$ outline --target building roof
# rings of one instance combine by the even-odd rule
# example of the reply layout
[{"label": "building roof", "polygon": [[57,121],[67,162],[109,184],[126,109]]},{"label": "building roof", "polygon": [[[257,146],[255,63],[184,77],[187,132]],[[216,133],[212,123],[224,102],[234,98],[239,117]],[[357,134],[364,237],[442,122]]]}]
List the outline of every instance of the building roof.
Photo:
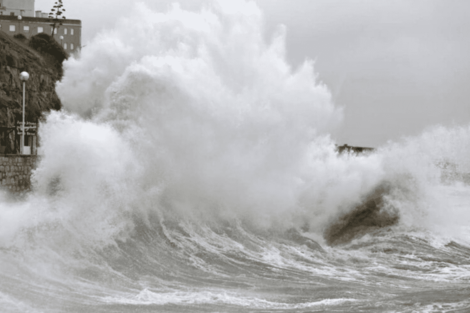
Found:
[{"label": "building roof", "polygon": [[[54,19],[50,18],[44,18],[32,17],[22,16],[22,17],[21,21],[30,22],[52,23],[54,22]],[[73,19],[60,19],[63,23],[70,24],[76,24],[77,26],[81,25],[81,20]],[[18,16],[2,15],[0,15],[0,19],[3,20],[19,21]]]}]

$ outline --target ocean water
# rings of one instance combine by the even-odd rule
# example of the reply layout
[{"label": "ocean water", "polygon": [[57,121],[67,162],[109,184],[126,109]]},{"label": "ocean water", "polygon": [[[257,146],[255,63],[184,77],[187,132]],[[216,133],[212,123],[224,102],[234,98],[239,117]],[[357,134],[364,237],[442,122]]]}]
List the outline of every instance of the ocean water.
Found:
[{"label": "ocean water", "polygon": [[83,50],[79,58],[70,58],[65,65],[65,76],[57,87],[65,109],[50,114],[40,128],[43,157],[33,175],[33,190],[22,200],[12,200],[4,193],[0,197],[0,312],[466,312],[470,311],[470,125],[450,128],[436,126],[419,135],[384,145],[372,153],[361,155],[337,154],[331,135],[343,121],[342,109],[333,103],[329,89],[317,80],[312,61],[293,69],[285,59],[285,30],[281,25],[268,41],[264,36],[262,12],[252,2],[219,3],[196,12],[185,11],[176,5],[166,12],[155,12],[141,4],[113,29],[102,32]]}]

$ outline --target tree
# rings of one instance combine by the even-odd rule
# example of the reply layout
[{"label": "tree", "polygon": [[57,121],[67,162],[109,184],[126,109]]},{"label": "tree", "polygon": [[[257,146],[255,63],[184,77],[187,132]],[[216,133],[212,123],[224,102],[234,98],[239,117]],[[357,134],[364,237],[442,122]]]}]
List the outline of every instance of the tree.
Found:
[{"label": "tree", "polygon": [[55,36],[54,35],[55,30],[60,28],[59,27],[63,24],[60,18],[65,19],[67,18],[62,14],[66,11],[63,7],[63,5],[62,0],[59,0],[55,2],[55,3],[49,14],[49,19],[51,19],[52,25],[51,23],[52,29],[51,36]]},{"label": "tree", "polygon": [[29,47],[30,47],[40,53],[46,62],[58,72],[57,80],[61,80],[63,73],[63,69],[62,65],[64,60],[68,57],[66,52],[60,44],[51,36],[45,33],[40,33],[31,37],[28,43]]}]

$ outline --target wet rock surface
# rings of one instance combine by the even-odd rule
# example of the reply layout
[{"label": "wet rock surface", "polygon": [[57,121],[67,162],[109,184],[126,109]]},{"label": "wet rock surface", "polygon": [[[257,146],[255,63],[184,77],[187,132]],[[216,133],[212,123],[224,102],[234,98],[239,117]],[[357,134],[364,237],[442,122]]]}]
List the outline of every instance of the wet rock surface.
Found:
[{"label": "wet rock surface", "polygon": [[356,238],[359,238],[378,229],[396,224],[399,220],[399,211],[384,207],[384,198],[389,192],[391,187],[387,183],[383,183],[369,193],[362,203],[347,213],[341,216],[328,227],[324,233],[324,237],[329,245],[338,245],[347,243]]}]

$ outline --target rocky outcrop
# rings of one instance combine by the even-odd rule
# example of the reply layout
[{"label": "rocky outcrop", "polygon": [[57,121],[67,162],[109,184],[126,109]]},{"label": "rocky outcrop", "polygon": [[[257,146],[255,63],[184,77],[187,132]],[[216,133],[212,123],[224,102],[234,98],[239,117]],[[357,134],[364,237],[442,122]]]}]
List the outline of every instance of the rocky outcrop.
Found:
[{"label": "rocky outcrop", "polygon": [[53,64],[48,60],[48,56],[35,50],[28,46],[24,40],[18,40],[8,36],[4,32],[0,31],[0,126],[2,130],[2,146],[6,146],[5,153],[16,153],[18,145],[15,145],[15,137],[13,132],[5,130],[9,127],[14,127],[17,120],[21,120],[22,108],[22,83],[19,76],[22,71],[26,71],[31,75],[26,85],[26,121],[35,122],[42,116],[44,112],[60,109],[61,105],[60,101],[55,91],[55,83],[61,78],[61,74]]},{"label": "rocky outcrop", "polygon": [[332,223],[327,228],[324,233],[324,238],[329,245],[339,245],[347,243],[356,238],[360,238],[366,234],[385,227],[395,225],[399,220],[399,212],[393,208],[385,208],[384,201],[384,197],[390,193],[391,187],[389,183],[382,183],[366,196],[361,203],[347,212],[340,216]]}]

